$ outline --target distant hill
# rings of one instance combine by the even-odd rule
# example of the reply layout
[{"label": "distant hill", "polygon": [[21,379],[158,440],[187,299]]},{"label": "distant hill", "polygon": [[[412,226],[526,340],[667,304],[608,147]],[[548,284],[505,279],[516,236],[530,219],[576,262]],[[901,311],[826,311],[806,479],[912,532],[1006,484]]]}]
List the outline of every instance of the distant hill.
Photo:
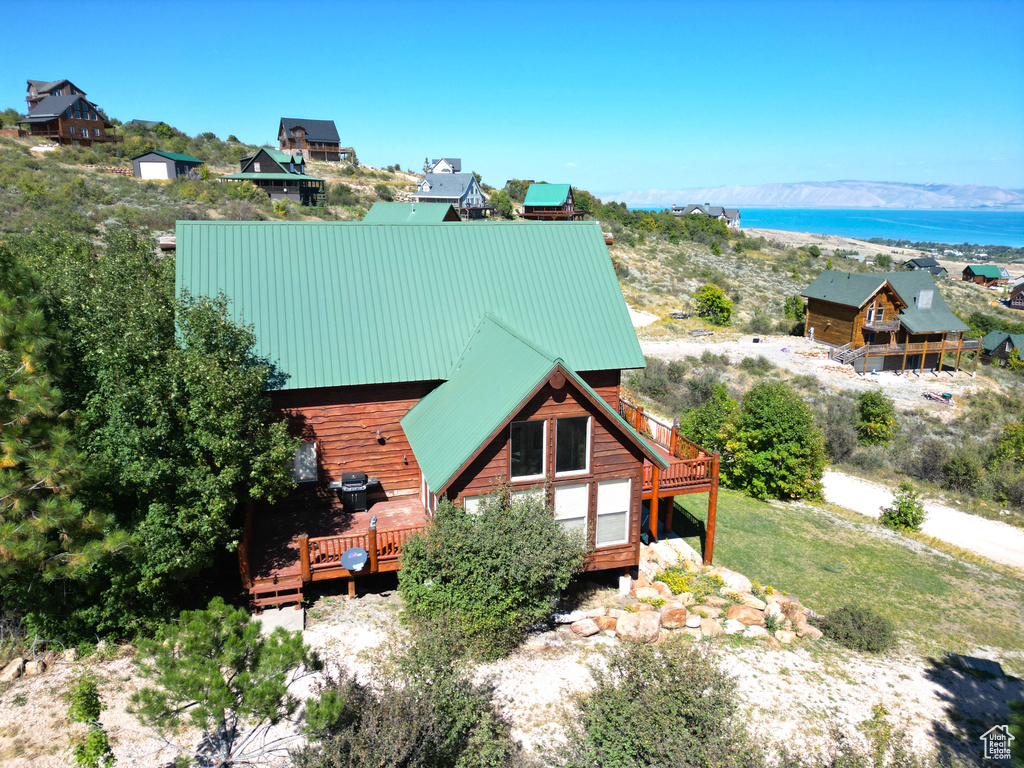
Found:
[{"label": "distant hill", "polygon": [[667,206],[674,204],[709,203],[718,205],[764,207],[772,206],[793,208],[812,207],[922,209],[951,208],[987,208],[1024,207],[1024,191],[977,185],[931,184],[844,180],[828,182],[771,183],[752,186],[731,186],[695,189],[630,191],[608,196],[613,200],[624,202],[630,207]]}]

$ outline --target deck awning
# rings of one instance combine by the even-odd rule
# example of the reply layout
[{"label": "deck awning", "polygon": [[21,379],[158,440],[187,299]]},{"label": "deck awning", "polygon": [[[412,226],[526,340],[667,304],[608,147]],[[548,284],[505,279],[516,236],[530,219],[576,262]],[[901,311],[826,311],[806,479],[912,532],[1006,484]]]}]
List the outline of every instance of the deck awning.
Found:
[{"label": "deck awning", "polygon": [[631,442],[638,446],[648,460],[662,468],[667,467],[667,462],[651,443],[642,437],[577,374],[560,359],[546,352],[491,314],[485,314],[444,382],[426,396],[403,417],[401,423],[429,487],[434,494],[443,491],[486,445],[555,374],[560,373],[589,401],[615,424]]}]

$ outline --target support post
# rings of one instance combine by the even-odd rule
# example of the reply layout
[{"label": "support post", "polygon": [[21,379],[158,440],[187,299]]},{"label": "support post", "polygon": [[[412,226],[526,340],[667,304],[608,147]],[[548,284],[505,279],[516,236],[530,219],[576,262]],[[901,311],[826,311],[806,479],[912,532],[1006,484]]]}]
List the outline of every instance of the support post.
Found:
[{"label": "support post", "polygon": [[923,373],[925,365],[927,350],[927,339],[923,343],[921,363],[919,374],[923,376]]},{"label": "support post", "polygon": [[908,352],[909,342],[908,340],[904,340],[904,352],[901,365],[901,375],[906,374],[906,361]]},{"label": "support post", "polygon": [[298,538],[300,569],[301,579],[303,583],[307,583],[311,581],[311,568],[310,559],[309,538],[307,534],[301,534]]},{"label": "support post", "polygon": [[368,532],[368,551],[370,568],[369,573],[378,573],[378,553],[377,542],[376,517],[371,518],[370,528]]},{"label": "support post", "polygon": [[958,339],[958,342],[956,360],[954,370],[954,378],[959,371],[959,368],[962,351],[963,332],[960,332]]},{"label": "support post", "polygon": [[356,598],[356,587],[354,578],[350,577],[348,580],[347,589],[347,596],[350,598]]},{"label": "support post", "polygon": [[658,498],[660,481],[660,468],[655,465],[652,468],[652,496],[650,502],[649,531],[650,536],[653,541],[657,541],[658,506],[659,502]]},{"label": "support post", "polygon": [[711,565],[713,560],[714,541],[719,478],[720,454],[716,451],[713,456],[712,467],[711,488],[709,494],[708,509],[704,553],[704,565]]}]

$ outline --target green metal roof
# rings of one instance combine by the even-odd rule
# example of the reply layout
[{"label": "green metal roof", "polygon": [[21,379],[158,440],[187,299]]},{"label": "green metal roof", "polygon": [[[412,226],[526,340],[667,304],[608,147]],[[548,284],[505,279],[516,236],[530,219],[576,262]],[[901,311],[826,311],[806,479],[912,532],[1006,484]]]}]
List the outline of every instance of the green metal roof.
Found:
[{"label": "green metal roof", "polygon": [[440,223],[446,221],[461,221],[451,204],[439,203],[376,202],[362,219],[362,223],[385,224],[411,224]]},{"label": "green metal roof", "polygon": [[561,366],[575,386],[589,395],[600,409],[622,429],[650,458],[664,468],[667,464],[662,456],[572,370],[560,359],[545,351],[490,314],[485,314],[444,382],[425,397],[406,414],[401,423],[429,487],[435,493],[442,491],[480,447],[515,415],[540,386],[544,384],[555,369]]},{"label": "green metal roof", "polygon": [[569,194],[570,184],[556,184],[534,183],[529,186],[523,205],[550,206],[558,206],[565,203]]},{"label": "green metal roof", "polygon": [[[949,309],[935,284],[933,276],[926,270],[904,272],[855,274],[825,270],[800,295],[809,298],[815,298],[848,306],[860,307],[873,296],[887,281],[907,307],[900,312],[899,320],[912,334],[965,331],[970,328],[956,317]],[[918,308],[921,291],[932,291],[931,306],[927,308]]]},{"label": "green metal roof", "polygon": [[220,176],[219,179],[240,180],[270,180],[283,181],[289,183],[304,181],[323,183],[322,179],[300,174],[282,173],[259,173],[248,172],[244,173],[238,173]]},{"label": "green metal roof", "polygon": [[1003,276],[998,266],[994,265],[969,265],[964,271],[970,270],[975,276],[982,276],[989,279],[1001,279]]},{"label": "green metal roof", "polygon": [[301,153],[296,155],[290,153],[282,150],[266,147],[260,148],[267,153],[271,158],[280,164],[287,165],[292,162],[298,165],[306,163],[304,157]]},{"label": "green metal roof", "polygon": [[990,354],[1008,339],[1010,340],[1010,349],[1014,348],[1024,350],[1024,334],[1016,334],[1000,331],[992,331],[981,339],[981,345],[984,352]]},{"label": "green metal roof", "polygon": [[156,150],[152,150],[131,158],[132,161],[150,154],[155,154],[175,161],[184,162],[203,164],[205,161],[185,154],[173,153]]},{"label": "green metal roof", "polygon": [[289,389],[445,379],[485,313],[489,312],[560,357],[575,371],[642,368],[645,362],[598,224],[578,222],[554,227],[544,223],[498,223],[476,227],[458,223],[389,226],[333,222],[177,222],[177,291],[212,297],[223,291],[230,299],[234,318],[254,325],[258,354],[268,359],[285,378],[279,388]]}]

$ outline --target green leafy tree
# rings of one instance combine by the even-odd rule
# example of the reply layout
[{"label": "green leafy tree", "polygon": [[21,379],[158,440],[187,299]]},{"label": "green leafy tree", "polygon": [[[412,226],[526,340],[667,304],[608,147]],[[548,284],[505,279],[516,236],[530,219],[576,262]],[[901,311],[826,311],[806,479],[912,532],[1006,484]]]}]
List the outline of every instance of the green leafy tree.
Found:
[{"label": "green leafy tree", "polygon": [[408,617],[420,626],[441,623],[452,633],[452,643],[481,658],[496,658],[513,650],[528,627],[549,617],[555,596],[582,567],[587,550],[582,538],[570,536],[554,519],[552,511],[540,497],[511,498],[507,489],[499,489],[482,499],[479,510],[471,514],[445,500],[435,511],[432,526],[403,545],[399,585]]},{"label": "green leafy tree", "polygon": [[960,447],[951,455],[942,468],[945,487],[951,490],[964,493],[971,493],[980,482],[982,473],[982,466],[975,453],[967,447]]},{"label": "green leafy tree", "polygon": [[1012,422],[1007,424],[1002,429],[998,441],[996,456],[997,460],[1010,460],[1017,464],[1024,465],[1024,422]]},{"label": "green leafy tree", "polygon": [[820,248],[816,245],[811,245],[807,247],[807,253],[814,257],[820,257],[821,253]]},{"label": "green leafy tree", "polygon": [[888,270],[893,264],[893,260],[891,256],[887,254],[880,254],[875,258],[876,265],[884,269]]},{"label": "green leafy tree", "polygon": [[793,499],[818,497],[821,493],[821,480],[826,460],[822,433],[815,423],[809,407],[789,385],[779,381],[756,383],[746,394],[731,434],[725,445],[726,461],[721,465],[726,484],[744,491],[757,498]]},{"label": "green leafy tree", "polygon": [[858,433],[860,441],[867,445],[878,445],[890,443],[897,433],[896,411],[892,399],[882,392],[877,390],[860,393],[857,399],[858,407]]},{"label": "green leafy tree", "polygon": [[896,530],[904,530],[919,531],[926,519],[926,514],[922,501],[910,482],[905,481],[900,483],[891,507],[882,507],[879,521],[884,526]]},{"label": "green leafy tree", "polygon": [[506,191],[503,189],[494,192],[490,195],[489,202],[494,205],[501,218],[512,219],[516,218],[515,206],[512,200]]},{"label": "green leafy tree", "polygon": [[734,416],[739,404],[728,395],[728,391],[723,384],[715,384],[710,397],[700,405],[688,411],[680,421],[679,428],[682,434],[708,450],[719,451],[724,447],[728,426]]},{"label": "green leafy tree", "polygon": [[731,321],[733,302],[719,286],[712,284],[706,284],[697,290],[694,297],[697,314],[701,317],[716,325],[725,326],[729,325]]},{"label": "green leafy tree", "polygon": [[721,245],[719,240],[713,240],[710,244],[710,250],[713,255],[717,256],[721,256]]},{"label": "green leafy tree", "polygon": [[393,187],[384,183],[379,183],[374,186],[374,193],[378,200],[389,202],[393,202],[396,198],[396,194]]},{"label": "green leafy tree", "polygon": [[786,318],[797,321],[804,320],[805,316],[805,309],[802,297],[796,295],[786,297],[783,307],[783,313]]},{"label": "green leafy tree", "polygon": [[[132,695],[130,709],[143,725],[150,726],[183,753],[213,765],[226,766],[248,764],[270,753],[286,750],[290,736],[267,740],[269,730],[280,722],[295,720],[301,702],[289,690],[289,685],[302,676],[321,670],[323,666],[316,653],[303,644],[301,635],[278,628],[268,636],[261,635],[260,623],[250,618],[245,611],[229,607],[218,597],[204,610],[182,612],[180,619],[160,627],[154,639],[141,641],[135,663],[140,675],[151,683]],[[199,745],[193,746],[175,742],[184,727],[193,727],[204,733]]]},{"label": "green leafy tree", "polygon": [[100,722],[100,715],[106,708],[99,694],[97,682],[94,677],[83,673],[75,682],[69,694],[68,718],[74,722],[86,724],[87,730],[85,736],[73,736],[71,743],[72,758],[76,766],[83,768],[112,768],[116,761],[110,744],[108,735]]}]

